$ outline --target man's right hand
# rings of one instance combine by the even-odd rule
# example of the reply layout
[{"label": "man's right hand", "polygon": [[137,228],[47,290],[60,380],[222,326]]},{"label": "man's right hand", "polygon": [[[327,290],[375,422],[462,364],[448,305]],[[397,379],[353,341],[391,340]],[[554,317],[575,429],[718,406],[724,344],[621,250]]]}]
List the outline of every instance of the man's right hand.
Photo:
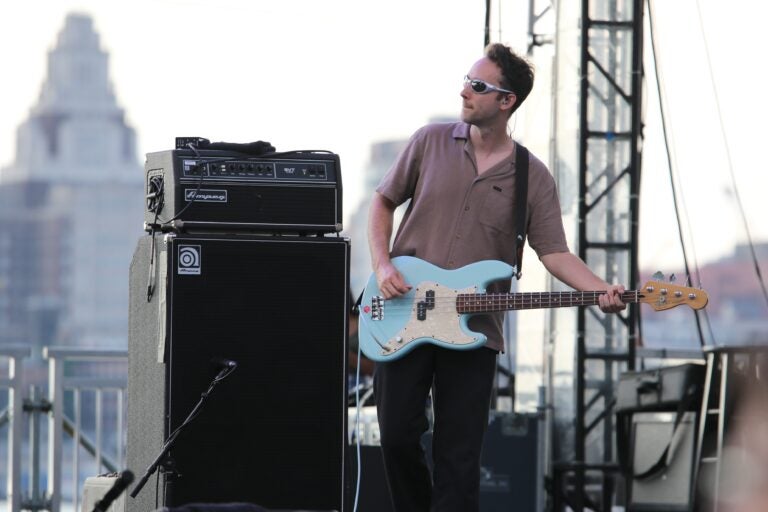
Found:
[{"label": "man's right hand", "polygon": [[378,287],[385,299],[401,296],[411,290],[412,286],[406,283],[403,276],[391,262],[382,262],[376,270],[376,276]]},{"label": "man's right hand", "polygon": [[400,296],[408,292],[412,287],[405,282],[404,277],[390,261],[389,244],[392,232],[394,212],[397,205],[376,191],[371,201],[368,229],[369,243],[372,265],[375,271],[377,283],[381,294],[387,299]]}]

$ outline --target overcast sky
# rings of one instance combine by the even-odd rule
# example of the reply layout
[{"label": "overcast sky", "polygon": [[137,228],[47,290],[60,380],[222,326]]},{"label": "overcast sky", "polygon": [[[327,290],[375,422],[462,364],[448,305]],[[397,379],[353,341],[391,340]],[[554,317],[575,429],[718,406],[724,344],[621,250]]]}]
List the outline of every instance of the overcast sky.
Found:
[{"label": "overcast sky", "polygon": [[[237,0],[28,0],[7,5],[0,21],[0,166],[12,161],[16,129],[36,101],[45,73],[46,57],[69,11],[91,13],[104,49],[110,53],[110,73],[119,103],[138,132],[140,154],[171,148],[176,135],[195,135],[232,142],[269,140],[279,149],[328,149],[341,155],[345,189],[345,211],[348,215],[360,199],[372,191],[363,190],[360,178],[372,141],[406,137],[433,116],[459,114],[461,78],[482,51],[484,2],[480,0],[389,0],[385,2],[342,0],[282,0],[274,2]],[[763,153],[767,106],[761,99],[768,82],[761,51],[765,48],[763,21],[768,18],[765,2],[699,0],[738,189],[733,189],[694,0],[656,2],[657,30],[681,188],[688,219],[687,233],[701,263],[731,252],[733,244],[745,241],[744,226],[735,202],[735,190],[741,195],[752,235],[758,241],[768,239],[764,208],[767,181]],[[641,214],[641,265],[678,269],[680,261],[653,83],[649,78],[645,109],[647,118]],[[523,50],[526,0],[511,0],[500,4],[505,30],[493,31],[494,38]]]}]

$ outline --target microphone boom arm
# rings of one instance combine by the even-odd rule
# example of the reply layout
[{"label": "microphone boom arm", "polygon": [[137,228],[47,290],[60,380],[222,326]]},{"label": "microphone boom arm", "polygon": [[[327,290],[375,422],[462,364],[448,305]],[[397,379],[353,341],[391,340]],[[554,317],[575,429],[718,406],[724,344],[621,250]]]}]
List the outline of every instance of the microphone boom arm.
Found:
[{"label": "microphone boom arm", "polygon": [[149,465],[142,477],[131,492],[130,496],[135,499],[149,479],[155,472],[163,459],[172,446],[176,439],[180,434],[196,417],[202,409],[208,397],[219,382],[230,375],[237,367],[237,363],[231,362],[235,364],[225,366],[214,378],[206,391],[202,393],[200,399],[181,425],[169,435],[160,452],[153,462]]}]

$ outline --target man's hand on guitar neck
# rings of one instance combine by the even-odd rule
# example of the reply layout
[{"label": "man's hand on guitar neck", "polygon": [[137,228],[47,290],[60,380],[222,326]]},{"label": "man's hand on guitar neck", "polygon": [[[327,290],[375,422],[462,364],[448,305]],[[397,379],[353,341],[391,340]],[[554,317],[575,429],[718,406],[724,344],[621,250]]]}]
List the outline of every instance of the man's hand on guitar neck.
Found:
[{"label": "man's hand on guitar neck", "polygon": [[555,277],[575,290],[584,291],[600,291],[605,290],[606,293],[598,298],[601,311],[608,313],[616,313],[623,310],[627,307],[620,298],[625,289],[623,285],[610,284],[593,273],[589,267],[577,256],[569,252],[559,252],[544,255],[540,259],[548,271]]},{"label": "man's hand on guitar neck", "polygon": [[385,299],[401,296],[411,290],[412,286],[407,283],[402,275],[388,259],[386,262],[382,261],[376,268],[376,277],[378,286]]},{"label": "man's hand on guitar neck", "polygon": [[621,294],[625,291],[625,287],[622,285],[609,285],[604,295],[600,295],[598,299],[600,309],[605,313],[616,313],[625,309],[627,307],[621,299]]}]

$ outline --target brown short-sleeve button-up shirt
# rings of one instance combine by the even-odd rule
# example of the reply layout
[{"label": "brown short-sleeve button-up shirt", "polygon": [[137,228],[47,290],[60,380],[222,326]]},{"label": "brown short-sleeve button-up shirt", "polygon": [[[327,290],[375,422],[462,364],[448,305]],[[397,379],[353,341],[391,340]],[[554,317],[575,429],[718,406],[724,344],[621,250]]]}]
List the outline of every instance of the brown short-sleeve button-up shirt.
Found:
[{"label": "brown short-sleeve button-up shirt", "polygon": [[[469,124],[459,122],[424,126],[415,133],[398,159],[376,190],[397,205],[411,199],[394,241],[391,256],[409,255],[421,258],[445,269],[455,269],[480,260],[494,259],[514,263],[516,254],[514,197],[516,176],[514,153],[479,176],[469,135]],[[545,165],[536,156],[530,155],[527,215],[528,243],[540,257],[547,254],[568,251],[555,182]],[[489,339],[487,347],[502,350],[502,314],[475,316],[469,326],[484,333]],[[489,291],[504,292],[509,291],[509,282],[495,284]]]}]

